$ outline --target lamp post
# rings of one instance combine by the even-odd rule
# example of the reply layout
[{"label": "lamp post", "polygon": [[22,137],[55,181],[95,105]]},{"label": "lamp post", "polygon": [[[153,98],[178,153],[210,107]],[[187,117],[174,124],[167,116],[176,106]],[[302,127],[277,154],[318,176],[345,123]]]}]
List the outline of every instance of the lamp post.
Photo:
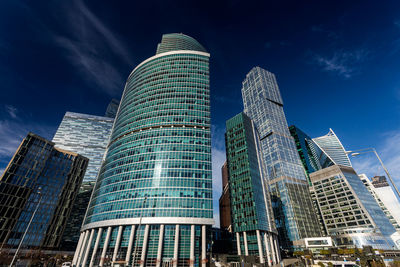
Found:
[{"label": "lamp post", "polygon": [[9,266],[12,267],[14,263],[17,258],[19,251],[23,243],[24,239],[31,224],[40,204],[42,199],[41,188],[42,187],[39,187],[37,193],[39,196],[39,200],[33,213],[28,224],[26,229],[25,230],[24,234],[22,237],[18,247],[12,260]]},{"label": "lamp post", "polygon": [[366,149],[362,149],[353,151],[346,151],[347,154],[349,154],[354,157],[363,154],[373,152],[378,159],[384,170],[390,181],[398,196],[400,199],[400,193],[398,189],[388,171],[378,154],[374,148],[364,148]]}]

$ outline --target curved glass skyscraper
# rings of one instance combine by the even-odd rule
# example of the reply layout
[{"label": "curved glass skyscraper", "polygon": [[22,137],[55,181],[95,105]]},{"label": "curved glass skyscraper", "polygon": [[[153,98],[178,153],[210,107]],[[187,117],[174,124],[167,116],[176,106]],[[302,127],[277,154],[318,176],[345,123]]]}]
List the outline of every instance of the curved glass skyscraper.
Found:
[{"label": "curved glass skyscraper", "polygon": [[213,225],[212,201],[209,82],[209,56],[204,47],[191,37],[181,34],[165,34],[158,46],[156,55],[144,61],[136,67],[128,77],[114,125],[107,150],[87,212],[73,263],[78,266],[102,266],[118,263],[133,266],[205,266],[206,258],[206,227]]}]

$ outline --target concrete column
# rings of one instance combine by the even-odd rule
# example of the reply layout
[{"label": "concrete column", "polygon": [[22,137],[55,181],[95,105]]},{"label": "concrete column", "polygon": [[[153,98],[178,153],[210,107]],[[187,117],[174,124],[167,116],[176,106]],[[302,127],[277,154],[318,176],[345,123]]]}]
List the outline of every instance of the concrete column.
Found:
[{"label": "concrete column", "polygon": [[244,230],[243,234],[244,244],[245,251],[245,255],[247,256],[249,255],[248,250],[247,235],[247,234]]},{"label": "concrete column", "polygon": [[160,267],[161,266],[162,254],[162,249],[164,234],[164,224],[160,225],[160,232],[158,244],[157,258],[156,263],[156,267]]},{"label": "concrete column", "polygon": [[206,226],[204,225],[202,225],[202,252],[201,261],[202,261],[201,265],[202,267],[206,267]]},{"label": "concrete column", "polygon": [[76,266],[77,261],[79,252],[80,252],[82,245],[83,240],[84,238],[85,232],[81,232],[80,235],[80,237],[74,254],[72,264],[74,266]]},{"label": "concrete column", "polygon": [[97,236],[94,247],[91,259],[89,265],[89,267],[93,267],[94,263],[94,261],[97,251],[98,247],[101,237],[103,228],[99,228],[97,235]]},{"label": "concrete column", "polygon": [[86,262],[88,258],[90,250],[91,245],[93,238],[95,229],[93,228],[91,231],[88,243],[87,244],[86,251],[84,252],[82,266],[86,266]]},{"label": "concrete column", "polygon": [[270,242],[269,240],[271,250],[272,252],[272,257],[273,265],[277,264],[276,257],[276,252],[274,246],[273,237],[271,233],[269,236]]},{"label": "concrete column", "polygon": [[175,231],[175,237],[174,250],[173,263],[173,267],[177,267],[178,265],[178,254],[179,238],[179,226],[177,223]]},{"label": "concrete column", "polygon": [[126,256],[125,260],[127,264],[127,266],[129,266],[132,250],[133,242],[135,231],[135,225],[133,225],[132,224],[131,229],[129,240]]},{"label": "concrete column", "polygon": [[104,264],[104,262],[108,246],[111,233],[112,227],[108,227],[107,230],[107,232],[101,256],[99,264],[99,267],[102,267]]},{"label": "concrete column", "polygon": [[264,263],[265,262],[263,253],[263,249],[261,240],[260,231],[258,230],[256,230],[257,239],[258,249],[259,251],[260,263]]},{"label": "concrete column", "polygon": [[240,257],[241,254],[240,239],[240,233],[238,232],[236,232],[237,247],[237,252]]},{"label": "concrete column", "polygon": [[195,258],[194,254],[195,238],[195,225],[191,225],[191,231],[190,248],[190,267],[193,267],[194,265],[194,259],[195,261],[194,256]]},{"label": "concrete column", "polygon": [[85,251],[86,247],[85,248],[87,240],[89,236],[89,231],[87,230],[85,231],[84,240],[83,238],[82,246],[78,255],[78,257],[76,265],[79,266],[80,266],[80,265],[82,258],[83,252]]},{"label": "concrete column", "polygon": [[266,251],[267,259],[268,262],[267,263],[268,266],[272,266],[271,262],[270,251],[268,241],[268,234],[266,233],[264,233],[264,243]]},{"label": "concrete column", "polygon": [[142,267],[146,266],[143,264],[145,264],[146,254],[148,239],[149,234],[150,226],[148,223],[145,227],[145,231],[144,234],[142,250],[141,257],[141,261],[140,266]]},{"label": "concrete column", "polygon": [[276,252],[277,262],[278,263],[281,261],[280,250],[278,245],[277,236],[274,236],[274,243],[277,254]]},{"label": "concrete column", "polygon": [[117,237],[115,245],[113,254],[112,261],[115,262],[117,258],[117,254],[118,252],[121,239],[123,228],[122,224],[121,226],[119,226]]}]

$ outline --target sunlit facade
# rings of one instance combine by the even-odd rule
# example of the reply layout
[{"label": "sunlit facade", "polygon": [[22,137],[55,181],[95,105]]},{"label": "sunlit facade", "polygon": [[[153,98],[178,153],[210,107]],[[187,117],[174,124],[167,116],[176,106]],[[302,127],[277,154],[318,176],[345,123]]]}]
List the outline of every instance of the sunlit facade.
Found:
[{"label": "sunlit facade", "polygon": [[72,112],[66,112],[52,140],[56,145],[59,148],[75,152],[88,158],[89,160],[89,164],[84,178],[84,182],[95,181],[99,172],[101,164],[109,139],[114,120],[113,118],[90,115]]},{"label": "sunlit facade", "polygon": [[79,266],[103,266],[117,262],[134,266],[206,266],[207,230],[213,223],[211,163],[209,78],[209,55],[201,45],[191,37],[181,34],[165,34],[159,44],[156,55],[140,63],[132,72],[127,81],[115,121],[104,161],[102,165],[81,232],[81,236],[72,264]]},{"label": "sunlit facade", "polygon": [[396,248],[396,242],[398,242],[398,235],[395,229],[356,173],[353,168],[345,166],[334,165],[310,174],[310,177],[319,207],[328,233],[335,241],[337,246],[342,247],[355,247],[371,246],[377,249],[391,249]]},{"label": "sunlit facade", "polygon": [[305,172],[298,154],[296,146],[293,138],[290,134],[283,109],[283,103],[277,82],[274,74],[259,67],[254,67],[247,75],[242,84],[242,94],[245,114],[249,116],[254,123],[259,133],[263,155],[271,190],[276,225],[279,232],[279,238],[281,246],[288,249],[293,249],[295,241],[308,237],[320,236],[321,234],[311,199]]},{"label": "sunlit facade", "polygon": [[[396,231],[400,233],[400,221],[398,220],[400,211],[400,206],[396,196],[395,196],[393,191],[384,176],[377,176],[373,177],[373,182],[370,181],[368,177],[364,174],[360,174],[359,177],[368,190],[374,198],[396,230]],[[385,202],[382,200],[384,198]]]},{"label": "sunlit facade", "polygon": [[315,170],[319,170],[333,165],[338,165],[352,167],[350,160],[341,142],[331,128],[326,135],[308,140],[308,143],[312,152],[313,156],[317,161],[312,161],[313,166]]}]

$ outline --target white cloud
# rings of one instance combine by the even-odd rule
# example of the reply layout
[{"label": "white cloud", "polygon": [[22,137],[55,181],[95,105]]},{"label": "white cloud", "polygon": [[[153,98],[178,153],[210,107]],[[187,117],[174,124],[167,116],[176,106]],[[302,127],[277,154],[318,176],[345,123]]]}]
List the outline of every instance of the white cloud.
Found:
[{"label": "white cloud", "polygon": [[329,38],[336,39],[340,36],[335,32],[327,29],[325,26],[321,25],[314,25],[311,27],[311,31],[314,32],[326,34]]},{"label": "white cloud", "polygon": [[115,67],[115,60],[118,60],[130,66],[132,65],[132,57],[128,50],[125,46],[107,26],[93,13],[89,9],[82,1],[74,1],[64,6],[61,18],[65,28],[69,34],[60,36],[56,33],[52,33],[54,42],[67,52],[65,56],[71,63],[77,67],[84,80],[89,84],[95,84],[109,95],[113,96],[122,93],[125,78],[121,76],[120,70]]},{"label": "white cloud", "polygon": [[56,5],[61,12],[57,12],[53,17],[51,12],[48,14],[52,24],[45,20],[37,13],[35,9],[28,4],[20,3],[21,6],[26,12],[32,22],[29,26],[40,33],[42,42],[53,42],[62,49],[61,53],[77,70],[77,72],[88,85],[94,85],[101,90],[111,96],[120,95],[123,89],[124,83],[126,77],[122,77],[120,70],[116,67],[118,62],[125,64],[132,68],[133,62],[133,58],[124,44],[111,29],[87,7],[83,1],[79,0],[65,2],[49,1],[49,6]]},{"label": "white cloud", "polygon": [[5,109],[9,116],[14,119],[17,118],[17,112],[18,112],[17,108],[13,107],[15,106],[9,105],[5,105]]},{"label": "white cloud", "polygon": [[55,40],[62,48],[66,50],[66,56],[72,64],[76,66],[86,82],[89,84],[97,84],[98,88],[102,89],[108,94],[112,96],[122,92],[124,81],[121,75],[115,67],[105,59],[101,58],[99,54],[89,45],[84,44],[62,37],[56,37]]},{"label": "white cloud", "polygon": [[365,60],[368,56],[369,52],[363,49],[351,51],[338,51],[333,54],[333,56],[328,57],[315,54],[313,59],[317,64],[321,66],[323,71],[331,72],[335,73],[340,76],[345,78],[349,78],[358,72],[360,67],[359,64]]},{"label": "white cloud", "polygon": [[[400,131],[393,131],[382,134],[383,143],[377,147],[376,146],[376,150],[397,186],[400,187]],[[365,153],[367,154],[362,154],[356,157],[352,157],[351,160],[353,164],[354,169],[359,173],[365,173],[370,178],[376,175],[386,175],[381,165],[376,157],[373,153]]]}]

